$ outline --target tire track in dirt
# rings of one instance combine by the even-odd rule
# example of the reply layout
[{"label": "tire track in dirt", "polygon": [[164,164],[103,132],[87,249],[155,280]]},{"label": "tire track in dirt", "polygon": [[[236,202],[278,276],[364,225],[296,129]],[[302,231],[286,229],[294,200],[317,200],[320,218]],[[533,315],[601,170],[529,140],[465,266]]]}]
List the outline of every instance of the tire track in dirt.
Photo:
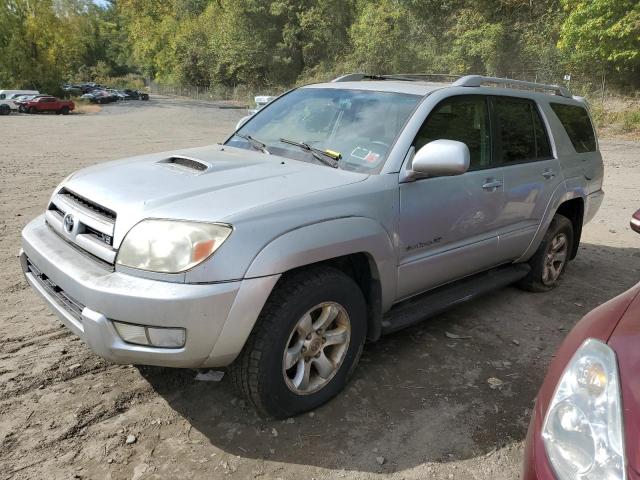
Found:
[{"label": "tire track in dirt", "polygon": [[[40,333],[34,337],[25,335],[20,337],[11,338],[7,339],[0,344],[0,352],[4,354],[14,354],[25,348],[43,343],[70,337],[72,337],[73,333],[64,327],[57,327]],[[18,344],[13,346],[9,344]]]},{"label": "tire track in dirt", "polygon": [[[104,360],[92,354],[87,354],[77,358],[62,358],[48,367],[40,374],[31,376],[23,371],[13,380],[18,380],[13,388],[5,384],[0,392],[0,399],[5,400],[14,397],[20,396],[36,389],[42,389],[50,386],[54,384],[68,382],[85,375],[102,372],[113,366]],[[74,362],[66,370],[62,368],[70,363],[70,361]]]}]

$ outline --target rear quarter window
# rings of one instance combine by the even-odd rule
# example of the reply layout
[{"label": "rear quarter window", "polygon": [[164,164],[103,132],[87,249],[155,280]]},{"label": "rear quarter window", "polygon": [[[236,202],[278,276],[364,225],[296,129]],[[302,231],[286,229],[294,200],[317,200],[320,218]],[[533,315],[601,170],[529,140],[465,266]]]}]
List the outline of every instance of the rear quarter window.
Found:
[{"label": "rear quarter window", "polygon": [[594,130],[587,111],[584,107],[555,103],[551,103],[550,106],[562,124],[577,153],[592,152],[596,150],[596,142]]}]

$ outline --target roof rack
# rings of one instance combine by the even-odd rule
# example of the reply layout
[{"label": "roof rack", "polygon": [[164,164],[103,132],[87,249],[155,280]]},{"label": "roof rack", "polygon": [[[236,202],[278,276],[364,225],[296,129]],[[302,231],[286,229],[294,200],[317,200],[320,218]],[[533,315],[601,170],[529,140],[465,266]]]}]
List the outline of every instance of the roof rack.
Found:
[{"label": "roof rack", "polygon": [[369,80],[389,80],[412,81],[438,81],[435,79],[446,79],[450,81],[461,78],[457,75],[434,73],[435,74],[427,73],[416,73],[398,74],[380,75],[360,73],[352,73],[350,74],[346,74],[331,81],[334,82],[343,82]]},{"label": "roof rack", "polygon": [[545,90],[554,92],[555,95],[571,98],[573,97],[567,88],[557,85],[545,84],[512,79],[492,77],[477,75],[470,75],[460,78],[454,82],[452,86],[473,87],[479,87],[488,84],[493,84],[503,86],[507,88],[519,88],[537,90]]}]

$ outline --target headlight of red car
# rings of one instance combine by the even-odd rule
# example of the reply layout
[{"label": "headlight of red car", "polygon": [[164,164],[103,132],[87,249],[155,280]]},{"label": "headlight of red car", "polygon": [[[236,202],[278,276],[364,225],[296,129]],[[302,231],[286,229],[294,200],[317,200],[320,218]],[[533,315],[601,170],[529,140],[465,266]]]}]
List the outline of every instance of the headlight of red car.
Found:
[{"label": "headlight of red car", "polygon": [[587,339],[575,353],[562,375],[551,400],[543,426],[542,435],[547,456],[559,480],[625,480],[626,476],[621,397],[616,356],[613,350],[599,340]]}]

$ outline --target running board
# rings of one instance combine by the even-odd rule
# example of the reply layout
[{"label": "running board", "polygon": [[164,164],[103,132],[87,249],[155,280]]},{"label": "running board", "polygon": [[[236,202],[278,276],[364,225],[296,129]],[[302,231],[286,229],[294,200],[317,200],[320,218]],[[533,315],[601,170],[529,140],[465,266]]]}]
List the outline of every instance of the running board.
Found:
[{"label": "running board", "polygon": [[440,287],[398,303],[385,314],[382,321],[382,333],[386,334],[405,328],[444,311],[456,305],[478,297],[493,290],[501,288],[513,283],[525,277],[530,272],[530,265],[522,264],[512,264],[483,272]]}]

